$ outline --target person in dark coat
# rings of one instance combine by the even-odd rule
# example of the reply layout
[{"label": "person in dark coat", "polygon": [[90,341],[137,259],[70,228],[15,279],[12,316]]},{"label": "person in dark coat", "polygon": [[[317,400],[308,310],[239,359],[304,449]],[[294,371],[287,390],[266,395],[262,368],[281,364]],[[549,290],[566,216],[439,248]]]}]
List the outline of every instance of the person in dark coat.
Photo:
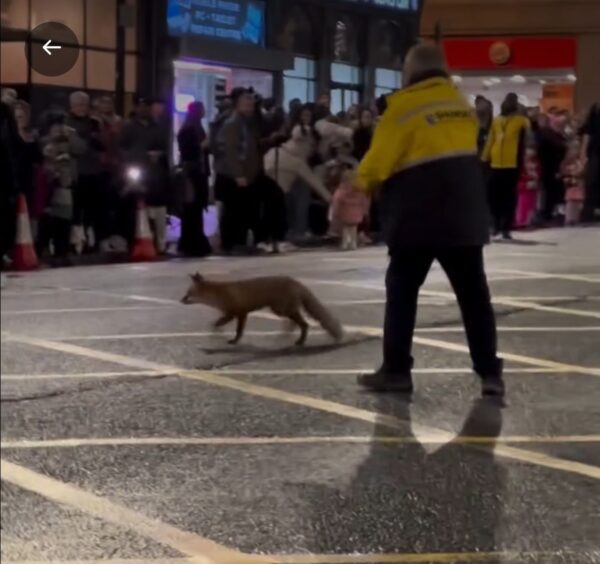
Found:
[{"label": "person in dark coat", "polygon": [[386,277],[387,296],[383,340],[383,365],[374,373],[359,376],[359,384],[371,390],[411,393],[413,389],[411,348],[417,310],[418,293],[435,259],[439,261],[453,287],[463,316],[474,369],[481,379],[483,395],[503,396],[502,362],[497,355],[496,324],[484,267],[483,247],[489,240],[489,216],[481,167],[477,155],[477,122],[465,97],[457,90],[447,72],[443,53],[437,45],[419,44],[410,50],[404,65],[405,88],[387,97],[388,107],[377,127],[370,150],[362,161],[357,173],[357,185],[367,191],[382,184],[382,204],[385,238],[389,249],[390,261]]},{"label": "person in dark coat", "polygon": [[257,182],[263,170],[260,130],[255,118],[255,99],[253,93],[243,88],[235,88],[231,94],[233,109],[231,115],[223,124],[216,135],[215,164],[217,175],[215,189],[216,196],[222,202],[222,213],[220,222],[222,247],[225,252],[231,252],[236,247],[245,246],[248,231],[256,226],[260,202],[256,192]]},{"label": "person in dark coat", "polygon": [[584,206],[582,214],[583,221],[592,221],[595,216],[595,210],[600,207],[600,102],[591,107],[586,120],[579,132],[583,139],[582,148],[582,161],[586,163],[585,196]]},{"label": "person in dark coat", "polygon": [[12,108],[2,100],[0,104],[0,154],[2,165],[2,181],[0,191],[2,196],[1,209],[1,249],[2,269],[4,266],[4,259],[11,251],[15,241],[16,201],[19,190],[19,161],[20,139]]},{"label": "person in dark coat", "polygon": [[210,168],[208,156],[208,138],[202,124],[205,113],[204,105],[200,102],[194,102],[189,105],[186,118],[177,136],[180,159],[186,180],[186,184],[183,197],[181,218],[182,222],[181,237],[179,241],[179,252],[187,256],[203,257],[211,254],[211,246],[204,232],[203,213],[209,202],[209,187],[208,180],[210,173]]},{"label": "person in dark coat", "polygon": [[546,221],[553,221],[557,207],[564,199],[564,187],[559,174],[560,166],[566,155],[566,137],[563,130],[565,118],[559,114],[548,115],[547,123],[540,127],[537,137],[538,141],[538,152],[542,173],[542,188],[543,192],[542,205],[542,218]]},{"label": "person in dark coat", "polygon": [[[138,199],[143,198],[148,208],[148,215],[154,228],[155,240],[158,252],[164,252],[166,245],[166,226],[169,183],[165,164],[168,140],[162,127],[152,117],[149,99],[138,96],[134,117],[127,122],[122,129],[119,141],[121,161],[124,167],[124,176],[126,180],[124,215],[124,236],[130,242],[134,240],[135,224],[135,206]],[[139,169],[140,173],[139,179],[133,180],[128,176],[130,171]]]}]

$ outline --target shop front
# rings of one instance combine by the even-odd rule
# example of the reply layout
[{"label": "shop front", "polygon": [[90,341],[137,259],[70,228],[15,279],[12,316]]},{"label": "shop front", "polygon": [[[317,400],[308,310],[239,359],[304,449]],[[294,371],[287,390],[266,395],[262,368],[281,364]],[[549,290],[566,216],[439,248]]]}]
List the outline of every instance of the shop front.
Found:
[{"label": "shop front", "polygon": [[575,106],[575,94],[577,51],[577,43],[575,37],[498,36],[500,37],[454,38],[443,39],[442,43],[450,70],[456,83],[460,83],[461,89],[474,100],[476,95],[482,95],[491,100],[497,113],[506,94],[510,92],[516,92],[522,105],[529,107],[538,106],[545,110],[552,108],[573,111]]},{"label": "shop front", "polygon": [[[502,94],[506,85],[534,101],[539,100],[544,104],[573,106],[576,112],[585,111],[593,104],[600,101],[600,74],[597,69],[600,50],[600,2],[595,0],[463,0],[426,0],[421,19],[421,34],[425,37],[442,39],[454,71],[463,78],[463,86],[471,87],[474,91],[486,86],[491,97]],[[473,82],[470,75],[475,75],[477,80]]]},{"label": "shop front", "polygon": [[274,3],[276,30],[272,37],[275,47],[294,55],[294,68],[284,71],[280,85],[281,98],[285,104],[295,98],[308,102],[315,100],[319,93],[330,92],[332,100],[333,113],[346,110],[353,104],[370,102],[378,96],[400,88],[402,63],[407,50],[417,40],[421,2],[417,0],[281,0]]}]

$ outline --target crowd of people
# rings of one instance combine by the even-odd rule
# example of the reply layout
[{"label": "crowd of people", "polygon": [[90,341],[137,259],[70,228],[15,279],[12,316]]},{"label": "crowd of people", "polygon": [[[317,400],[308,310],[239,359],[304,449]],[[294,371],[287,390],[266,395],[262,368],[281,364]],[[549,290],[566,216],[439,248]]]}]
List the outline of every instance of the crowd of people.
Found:
[{"label": "crowd of people", "polygon": [[494,117],[492,105],[483,95],[476,98],[476,108],[479,124],[478,147],[483,161],[489,165],[488,176],[489,202],[493,220],[493,235],[509,239],[513,228],[563,224],[569,226],[593,220],[595,211],[600,201],[600,104],[593,105],[588,111],[577,116],[556,108],[543,112],[536,108],[526,109],[519,104],[517,94],[509,93],[501,105],[500,115]]},{"label": "crowd of people", "polygon": [[[220,106],[217,118],[205,129],[205,108],[201,102],[192,102],[176,138],[179,151],[178,163],[170,163],[171,132],[166,103],[138,96],[128,120],[117,115],[110,95],[91,100],[85,92],[71,93],[68,110],[43,112],[34,126],[29,105],[8,88],[2,94],[2,159],[4,163],[2,241],[3,260],[8,260],[14,240],[16,197],[22,193],[26,198],[37,253],[43,260],[58,264],[69,263],[73,256],[88,253],[125,253],[135,240],[136,210],[141,200],[145,204],[158,254],[170,252],[169,222],[178,217],[177,252],[185,256],[204,257],[217,250],[227,254],[282,251],[315,241],[338,239],[345,250],[377,240],[381,229],[377,192],[368,199],[353,183],[353,172],[369,149],[377,121],[385,110],[384,96],[370,106],[353,106],[346,112],[332,115],[330,95],[324,93],[314,104],[293,100],[285,111],[272,100],[263,100],[250,89],[235,88]],[[496,118],[491,103],[480,95],[474,104],[479,124],[478,148],[487,175],[493,234],[509,239],[512,228],[563,222],[569,226],[592,218],[598,200],[600,105],[592,107],[580,124],[567,113],[554,109],[546,113],[521,107],[515,94],[509,94]],[[206,208],[217,202],[219,236],[207,238],[203,222]]]}]

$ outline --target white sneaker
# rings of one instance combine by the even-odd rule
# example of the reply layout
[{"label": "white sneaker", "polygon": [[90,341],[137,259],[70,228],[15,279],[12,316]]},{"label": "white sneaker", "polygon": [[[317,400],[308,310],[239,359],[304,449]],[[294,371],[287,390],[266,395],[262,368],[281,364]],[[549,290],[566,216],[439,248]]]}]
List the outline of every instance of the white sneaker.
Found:
[{"label": "white sneaker", "polygon": [[273,251],[273,246],[272,244],[264,243],[259,243],[256,248],[266,253],[272,253]]}]

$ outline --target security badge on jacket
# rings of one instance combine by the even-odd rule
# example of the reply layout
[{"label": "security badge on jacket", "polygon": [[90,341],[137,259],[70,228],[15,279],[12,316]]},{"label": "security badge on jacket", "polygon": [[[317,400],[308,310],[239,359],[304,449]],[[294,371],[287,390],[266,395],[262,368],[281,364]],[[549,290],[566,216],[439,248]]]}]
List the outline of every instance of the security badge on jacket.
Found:
[{"label": "security badge on jacket", "polygon": [[454,121],[468,119],[472,117],[474,113],[470,110],[467,109],[463,110],[448,110],[444,111],[442,110],[426,114],[425,119],[429,125],[434,126],[444,121]]}]

